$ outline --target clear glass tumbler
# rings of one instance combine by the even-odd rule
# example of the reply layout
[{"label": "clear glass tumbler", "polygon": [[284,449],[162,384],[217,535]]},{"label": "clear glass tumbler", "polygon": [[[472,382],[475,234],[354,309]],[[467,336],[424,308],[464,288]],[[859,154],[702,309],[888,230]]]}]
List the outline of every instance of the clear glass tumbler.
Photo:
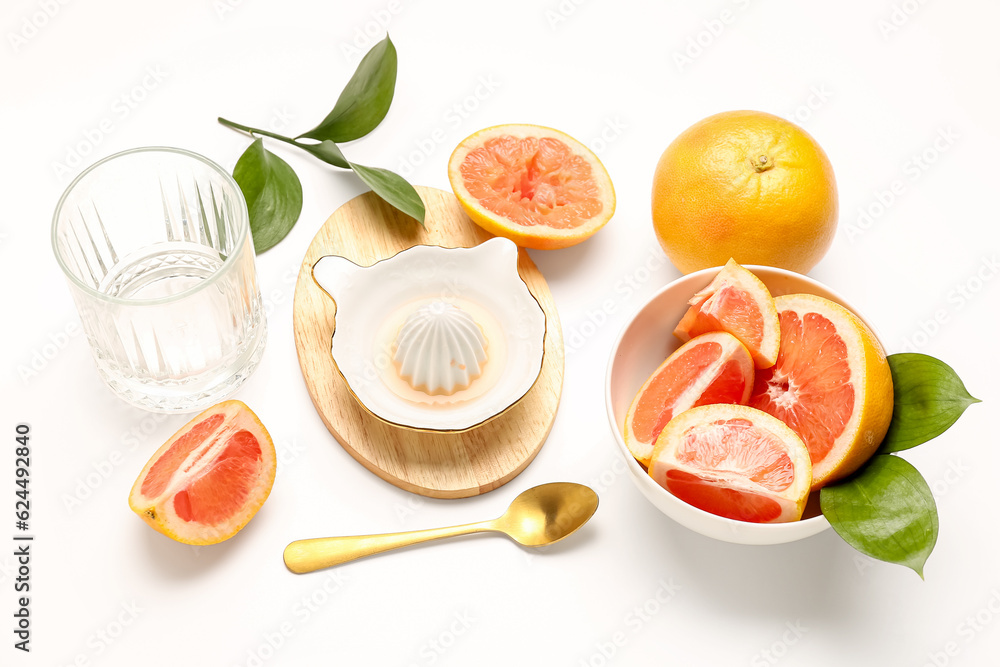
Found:
[{"label": "clear glass tumbler", "polygon": [[135,406],[159,412],[193,411],[209,406],[232,392],[247,379],[261,360],[266,337],[266,323],[256,277],[254,253],[246,204],[238,185],[222,168],[200,155],[176,148],[148,147],[118,153],[92,165],[71,183],[55,208],[52,231],[54,253],[67,279],[101,377],[116,394]]}]

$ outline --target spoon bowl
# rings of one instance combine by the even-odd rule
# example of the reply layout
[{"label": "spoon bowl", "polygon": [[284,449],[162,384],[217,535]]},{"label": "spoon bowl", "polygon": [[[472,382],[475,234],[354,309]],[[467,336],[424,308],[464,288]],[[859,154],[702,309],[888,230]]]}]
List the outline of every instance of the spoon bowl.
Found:
[{"label": "spoon bowl", "polygon": [[561,540],[574,532],[587,522],[596,511],[599,501],[597,494],[587,486],[573,483],[550,483],[528,489],[515,498],[505,513],[493,522],[499,532],[503,532],[521,545],[533,547],[547,545]]},{"label": "spoon bowl", "polygon": [[293,541],[284,550],[284,563],[290,571],[301,574],[348,562],[371,555],[421,542],[480,532],[498,532],[506,535],[523,546],[537,547],[554,543],[570,535],[586,523],[596,511],[599,501],[597,494],[587,486],[565,482],[545,484],[528,489],[517,496],[503,515],[494,520],[452,527],[376,535],[320,538]]}]

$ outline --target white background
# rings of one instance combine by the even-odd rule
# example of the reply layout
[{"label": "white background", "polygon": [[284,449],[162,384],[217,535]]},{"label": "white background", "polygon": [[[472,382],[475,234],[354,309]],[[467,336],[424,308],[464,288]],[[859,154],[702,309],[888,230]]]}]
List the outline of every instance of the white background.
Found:
[{"label": "white background", "polygon": [[[651,2],[592,0],[529,2],[187,0],[163,3],[6,0],[0,18],[0,182],[5,213],[0,219],[0,269],[4,286],[0,526],[0,664],[201,665],[661,664],[682,665],[987,665],[1000,656],[1000,544],[996,514],[997,304],[997,187],[1000,150],[996,3],[893,0],[805,3],[786,0]],[[48,242],[52,209],[71,177],[98,157],[139,145],[175,145],[199,152],[231,169],[248,139],[215,123],[216,116],[296,134],[326,115],[363,52],[383,34],[386,23],[400,56],[393,109],[377,131],[344,149],[350,159],[403,172],[415,183],[447,188],[446,160],[461,138],[493,123],[528,122],[558,127],[594,147],[614,179],[619,204],[614,220],[590,241],[566,251],[531,252],[555,295],[568,348],[562,404],[549,440],[527,470],[510,484],[482,497],[458,501],[425,500],[392,487],[362,468],[330,437],[310,403],[296,360],[290,320],[294,277],[309,242],[329,213],[365,188],[354,178],[272,143],[303,179],[304,210],[292,234],[256,262],[271,328],[263,364],[237,396],[256,410],[275,438],[281,459],[273,494],[251,524],[233,540],[207,549],[176,544],[151,530],[127,508],[128,490],[147,458],[186,418],[156,416],[121,404],[98,380],[84,336],[65,334],[78,320]],[[655,162],[673,137],[704,115],[737,108],[761,109],[799,121],[828,151],[840,185],[841,221],[835,244],[811,275],[851,299],[879,330],[890,353],[908,346],[947,360],[981,400],[942,438],[906,454],[936,491],[942,529],[923,582],[910,570],[861,558],[830,531],[797,544],[759,549],[716,542],[678,527],[648,504],[620,470],[602,398],[609,345],[631,311],[679,273],[663,259],[650,224],[650,185]],[[601,508],[586,529],[548,552],[532,553],[500,537],[477,536],[390,554],[304,577],[288,573],[280,560],[285,543],[303,537],[415,529],[491,518],[521,489],[556,479],[588,483],[600,493]],[[13,564],[13,425],[29,422],[33,437],[32,654],[13,650]],[[884,194],[896,180],[903,190],[891,203]]]}]

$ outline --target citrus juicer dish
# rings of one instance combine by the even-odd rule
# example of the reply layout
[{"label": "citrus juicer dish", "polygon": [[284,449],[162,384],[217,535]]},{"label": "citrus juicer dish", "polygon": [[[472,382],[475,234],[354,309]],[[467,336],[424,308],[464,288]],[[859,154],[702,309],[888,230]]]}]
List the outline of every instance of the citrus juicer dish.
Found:
[{"label": "citrus juicer dish", "polygon": [[527,393],[538,377],[542,367],[546,329],[545,313],[517,272],[518,249],[511,241],[496,237],[471,248],[449,248],[420,244],[365,268],[335,254],[321,257],[312,268],[313,280],[334,300],[337,310],[331,348],[332,357],[349,390],[365,410],[389,424],[416,430],[452,432],[471,429],[506,411]]}]

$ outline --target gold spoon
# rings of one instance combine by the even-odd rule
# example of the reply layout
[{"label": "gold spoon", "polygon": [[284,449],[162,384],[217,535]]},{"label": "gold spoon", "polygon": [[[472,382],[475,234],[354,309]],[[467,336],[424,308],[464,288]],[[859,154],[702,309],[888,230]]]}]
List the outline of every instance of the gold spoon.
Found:
[{"label": "gold spoon", "polygon": [[326,568],[378,553],[426,541],[479,532],[501,532],[522,545],[535,547],[551,544],[571,534],[587,522],[598,508],[598,495],[588,487],[574,483],[547,483],[524,491],[514,499],[506,512],[495,520],[443,528],[377,535],[318,538],[294,541],[284,549],[284,561],[287,569],[300,574]]}]

